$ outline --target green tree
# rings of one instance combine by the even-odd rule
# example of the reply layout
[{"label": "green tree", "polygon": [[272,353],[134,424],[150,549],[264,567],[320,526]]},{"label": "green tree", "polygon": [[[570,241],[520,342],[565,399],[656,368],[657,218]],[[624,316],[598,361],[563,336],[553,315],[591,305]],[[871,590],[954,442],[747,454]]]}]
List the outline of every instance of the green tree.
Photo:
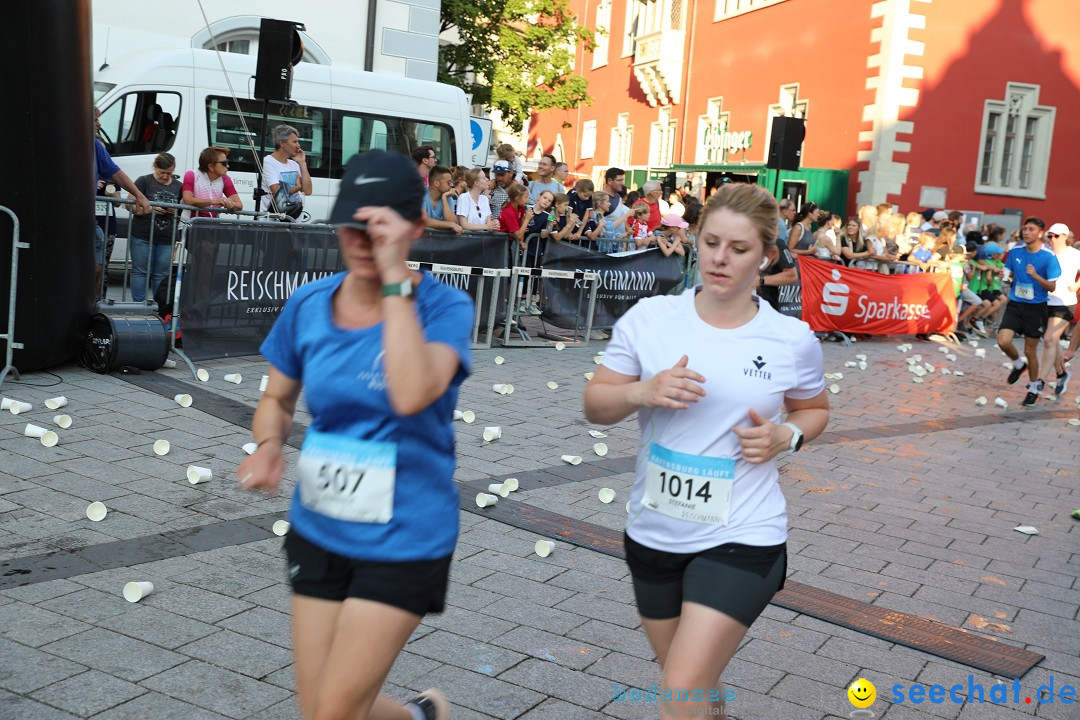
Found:
[{"label": "green tree", "polygon": [[500,111],[505,121],[516,131],[520,131],[530,117],[532,109],[571,108],[591,101],[587,93],[587,79],[570,73],[579,43],[589,52],[595,47],[594,32],[578,23],[566,0],[443,0],[441,6],[441,26],[443,31],[456,30],[459,42],[440,46],[438,80],[455,85],[472,94],[473,102]]}]

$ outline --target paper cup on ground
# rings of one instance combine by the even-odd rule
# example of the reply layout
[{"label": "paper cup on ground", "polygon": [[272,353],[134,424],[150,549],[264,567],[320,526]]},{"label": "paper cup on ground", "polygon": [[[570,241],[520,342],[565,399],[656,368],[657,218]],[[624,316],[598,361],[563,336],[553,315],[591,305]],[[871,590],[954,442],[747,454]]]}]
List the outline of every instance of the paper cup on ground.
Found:
[{"label": "paper cup on ground", "polygon": [[98,522],[104,519],[108,511],[104,503],[97,501],[87,506],[86,511],[86,515],[88,519],[94,522]]},{"label": "paper cup on ground", "polygon": [[978,405],[982,406],[988,404],[988,400],[985,396],[981,396],[976,398],[975,403]]},{"label": "paper cup on ground", "polygon": [[238,373],[231,373],[225,375],[223,379],[227,382],[230,382],[236,384],[241,384],[242,380],[242,375]]},{"label": "paper cup on ground", "polygon": [[519,487],[519,482],[517,478],[507,478],[507,479],[503,481],[502,485],[507,488],[511,492],[517,491]]},{"label": "paper cup on ground", "polygon": [[30,412],[32,409],[32,404],[19,401],[12,401],[9,407],[11,414],[16,415],[23,413]]},{"label": "paper cup on ground", "polygon": [[1074,418],[1073,418],[1068,421],[1068,425],[1075,426],[1080,426],[1080,419]]},{"label": "paper cup on ground", "polygon": [[196,466],[193,465],[188,467],[186,475],[190,484],[198,484],[208,482],[212,477],[212,470],[208,468]]},{"label": "paper cup on ground", "polygon": [[861,370],[865,371],[866,370],[868,366],[867,362],[861,360],[858,364],[858,368]]},{"label": "paper cup on ground", "polygon": [[171,449],[171,445],[169,441],[164,439],[157,439],[153,445],[153,452],[159,456],[163,456],[169,453]]},{"label": "paper cup on ground", "polygon": [[579,456],[571,455],[563,455],[561,457],[562,461],[572,465],[577,465],[581,463],[583,459]]},{"label": "paper cup on ground", "polygon": [[9,410],[11,405],[14,401],[9,398],[5,397],[0,400],[0,410]]},{"label": "paper cup on ground", "polygon": [[471,424],[475,419],[475,413],[467,410],[465,411],[455,410],[453,414],[453,418],[455,421],[459,420],[464,422],[467,424]]},{"label": "paper cup on ground", "polygon": [[593,449],[597,456],[603,457],[608,454],[608,446],[604,443],[600,442],[593,445]]},{"label": "paper cup on ground", "polygon": [[278,536],[284,536],[289,530],[291,524],[287,521],[283,520],[279,520],[274,523],[272,527],[273,533]]},{"label": "paper cup on ground", "polygon": [[584,376],[587,381],[591,381],[592,380],[594,376],[594,372],[588,372],[584,374]]},{"label": "paper cup on ground", "polygon": [[169,369],[173,369],[177,367],[176,361],[171,359],[166,359],[163,364],[163,367]]},{"label": "paper cup on ground", "polygon": [[243,445],[242,448],[246,454],[251,455],[256,451],[258,447],[257,443],[253,442],[250,442]]},{"label": "paper cup on ground", "polygon": [[145,580],[140,582],[130,582],[124,585],[123,594],[127,602],[135,603],[152,593],[154,589],[154,584]]},{"label": "paper cup on ground", "polygon": [[192,406],[192,397],[188,394],[178,394],[174,396],[174,401],[182,407],[186,408]]},{"label": "paper cup on ground", "polygon": [[535,543],[534,548],[535,552],[539,557],[544,558],[548,557],[553,551],[555,546],[554,542],[549,540],[539,540]]},{"label": "paper cup on ground", "polygon": [[26,437],[41,438],[48,432],[47,428],[32,424],[27,424],[24,428],[24,434]]},{"label": "paper cup on ground", "polygon": [[986,350],[983,348],[978,348],[975,352],[975,357],[978,358],[985,358],[986,356]]},{"label": "paper cup on ground", "polygon": [[854,361],[847,361],[849,362],[845,362],[845,367],[849,368],[853,368],[857,367],[857,363]]},{"label": "paper cup on ground", "polygon": [[562,342],[556,342],[554,347],[557,351],[561,351],[565,349],[566,345]]},{"label": "paper cup on ground", "polygon": [[44,401],[46,407],[51,410],[56,410],[67,405],[69,400],[63,396],[59,396],[57,397],[51,398]]},{"label": "paper cup on ground", "polygon": [[494,360],[495,364],[500,365],[504,364],[506,359],[502,356],[496,356]]},{"label": "paper cup on ground", "polygon": [[594,356],[593,360],[596,365],[600,365],[601,364],[603,359],[602,355],[598,355]]},{"label": "paper cup on ground", "polygon": [[488,493],[496,494],[503,498],[507,498],[511,491],[504,483],[492,483],[488,485]]},{"label": "paper cup on ground", "polygon": [[589,430],[589,435],[596,439],[602,439],[608,437],[605,433],[595,430]]},{"label": "paper cup on ground", "polygon": [[601,488],[598,493],[598,496],[601,502],[607,504],[611,503],[614,499],[616,495],[615,490],[608,488]]},{"label": "paper cup on ground", "polygon": [[996,397],[994,402],[996,406],[1003,408],[1008,408],[1008,403],[1004,399],[1000,397]]},{"label": "paper cup on ground", "polygon": [[834,384],[829,387],[829,389],[830,393],[834,394],[838,394],[839,393],[841,388],[838,384]]},{"label": "paper cup on ground", "polygon": [[491,427],[484,427],[483,436],[485,442],[491,442],[500,438],[501,438],[501,427],[495,426]]},{"label": "paper cup on ground", "polygon": [[552,390],[558,389],[559,386],[557,382],[552,381],[547,382],[547,387]]},{"label": "paper cup on ground", "polygon": [[63,429],[69,428],[72,424],[72,420],[71,416],[63,414],[58,414],[53,417],[53,422],[59,427]]},{"label": "paper cup on ground", "polygon": [[958,370],[953,372],[954,375],[960,377],[964,376],[965,372],[961,371]]},{"label": "paper cup on ground", "polygon": [[478,507],[483,508],[494,506],[498,501],[498,496],[493,494],[485,493],[478,493],[475,501]]},{"label": "paper cup on ground", "polygon": [[263,375],[260,381],[259,390],[260,392],[264,392],[268,386],[269,376],[267,375]]}]

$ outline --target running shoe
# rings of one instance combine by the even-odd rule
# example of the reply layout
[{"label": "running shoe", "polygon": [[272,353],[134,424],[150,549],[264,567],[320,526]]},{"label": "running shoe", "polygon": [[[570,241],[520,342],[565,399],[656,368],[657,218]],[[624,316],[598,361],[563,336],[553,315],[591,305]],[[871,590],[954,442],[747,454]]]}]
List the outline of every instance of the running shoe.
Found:
[{"label": "running shoe", "polygon": [[530,303],[526,309],[526,314],[531,315],[538,316],[542,314],[541,308],[535,303]]},{"label": "running shoe", "polygon": [[403,705],[407,709],[418,708],[424,720],[447,720],[450,716],[450,705],[444,694],[436,689],[428,689]]},{"label": "running shoe", "polygon": [[1067,369],[1062,373],[1057,375],[1057,381],[1055,387],[1055,395],[1059,396],[1066,392],[1071,375]]},{"label": "running shoe", "polygon": [[1023,364],[1018,367],[1014,366],[1010,372],[1007,379],[1008,384],[1015,384],[1023,372],[1027,365],[1027,361],[1026,358],[1021,358]]},{"label": "running shoe", "polygon": [[975,332],[983,338],[987,338],[988,334],[984,323],[982,319],[977,319],[972,322],[972,327]]},{"label": "running shoe", "polygon": [[1044,386],[1044,381],[1041,380],[1028,383],[1028,391],[1022,403],[1023,406],[1027,407],[1031,407],[1035,405]]}]

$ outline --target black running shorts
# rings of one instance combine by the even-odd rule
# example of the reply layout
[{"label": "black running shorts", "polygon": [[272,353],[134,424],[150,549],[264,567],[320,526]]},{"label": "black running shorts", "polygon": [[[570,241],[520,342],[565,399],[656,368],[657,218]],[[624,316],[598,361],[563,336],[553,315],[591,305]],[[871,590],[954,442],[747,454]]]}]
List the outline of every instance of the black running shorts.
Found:
[{"label": "black running shorts", "polygon": [[635,595],[640,615],[648,619],[668,619],[680,616],[682,602],[695,602],[728,615],[747,627],[751,625],[783,586],[787,567],[786,543],[773,546],[754,546],[730,543],[695,553],[671,553],[650,548],[624,535],[626,557],[631,573]]},{"label": "black running shorts", "polygon": [[1021,333],[1027,338],[1040,339],[1045,332],[1047,315],[1047,303],[1026,303],[1010,300],[1007,304],[998,330],[1010,330]]},{"label": "black running shorts", "polygon": [[452,556],[426,561],[389,562],[355,560],[328,551],[314,544],[291,529],[283,542],[287,558],[288,578],[295,594],[329,600],[342,601],[349,597],[379,602],[422,616],[429,613],[441,613],[444,609]]},{"label": "black running shorts", "polygon": [[1068,306],[1058,305],[1047,305],[1048,317],[1059,317],[1065,320],[1066,322],[1071,323],[1076,311],[1077,306],[1075,305]]}]

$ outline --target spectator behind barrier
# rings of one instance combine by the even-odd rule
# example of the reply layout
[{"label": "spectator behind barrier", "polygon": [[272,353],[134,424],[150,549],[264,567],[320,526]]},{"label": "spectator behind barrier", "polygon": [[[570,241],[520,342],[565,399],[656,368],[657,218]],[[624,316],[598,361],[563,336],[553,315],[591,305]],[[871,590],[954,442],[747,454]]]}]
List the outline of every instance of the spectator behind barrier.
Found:
[{"label": "spectator behind barrier", "polygon": [[417,167],[425,187],[429,186],[430,178],[430,172],[435,167],[437,160],[436,152],[432,146],[428,145],[422,145],[414,149],[411,156]]},{"label": "spectator behind barrier", "polygon": [[647,220],[647,228],[650,233],[660,226],[663,213],[660,203],[660,199],[663,193],[662,187],[660,182],[656,180],[648,180],[642,187],[642,197],[636,202],[632,204],[633,207],[642,206],[646,207],[649,212]]},{"label": "spectator behind barrier", "polygon": [[[184,175],[182,191],[183,203],[197,207],[221,206],[228,210],[239,210],[243,208],[243,204],[228,174],[229,166],[227,158],[229,149],[224,147],[212,146],[204,149],[199,156],[197,170],[189,170]],[[198,211],[196,217],[217,217],[218,212]],[[183,211],[184,219],[188,218],[190,211]]]},{"label": "spectator behind barrier", "polygon": [[[153,298],[169,270],[171,262],[176,212],[174,208],[153,207],[151,215],[136,215],[131,218],[129,229],[129,249],[132,266],[131,281],[132,299],[136,302],[144,302],[147,296]],[[162,152],[156,156],[152,164],[153,173],[136,178],[134,185],[150,200],[158,202],[178,203],[183,184],[174,176],[175,158],[170,153]],[[151,222],[153,222],[153,247],[151,252]],[[147,274],[151,279],[147,294]]]},{"label": "spectator behind barrier", "polygon": [[488,189],[489,182],[486,174],[482,168],[475,168],[465,173],[465,187],[467,191],[459,195],[456,210],[458,221],[464,230],[475,231],[497,231],[499,227],[497,218],[492,217],[489,199],[483,192]]},{"label": "spectator behind barrier", "polygon": [[580,218],[584,219],[588,210],[590,210],[593,206],[592,200],[594,191],[594,185],[592,181],[588,179],[582,179],[577,181],[573,188],[567,195],[569,199],[571,211]]},{"label": "spectator behind barrier", "polygon": [[312,194],[312,182],[307,165],[306,156],[301,146],[296,128],[284,124],[273,127],[272,138],[275,144],[275,151],[263,159],[261,189],[263,193],[260,206],[261,210],[286,214],[293,218],[299,218],[303,210],[304,196]]},{"label": "spectator behind barrier", "polygon": [[517,153],[513,146],[508,143],[503,143],[495,146],[495,152],[498,159],[509,164],[513,173],[513,181],[519,183],[524,184],[525,180],[520,157]]},{"label": "spectator behind barrier", "polygon": [[450,230],[459,235],[463,232],[463,228],[458,224],[456,215],[451,205],[450,201],[453,190],[451,169],[443,166],[435,166],[430,170],[428,187],[425,191],[422,208],[424,221],[427,228]]},{"label": "spectator behind barrier", "polygon": [[655,242],[665,257],[669,257],[674,254],[685,258],[686,252],[684,245],[690,245],[690,241],[686,234],[688,223],[675,213],[669,213],[662,218],[660,227],[655,235]]},{"label": "spectator behind barrier", "polygon": [[533,208],[527,208],[528,194],[527,188],[519,183],[514,183],[507,190],[508,200],[499,216],[500,230],[515,237],[522,252],[526,249],[525,236],[533,217],[534,212]]},{"label": "spectator behind barrier", "polygon": [[605,193],[609,195],[610,207],[608,214],[613,216],[615,222],[621,221],[622,215],[625,213],[622,199],[625,194],[625,172],[622,168],[612,167],[605,170],[604,189]]},{"label": "spectator behind barrier", "polygon": [[539,163],[537,173],[537,178],[532,180],[528,185],[529,190],[530,202],[535,204],[541,192],[546,190],[553,194],[563,192],[562,186],[552,178],[557,163],[553,155],[548,154],[544,154]]},{"label": "spectator behind barrier", "polygon": [[499,160],[492,165],[493,179],[490,198],[491,210],[494,217],[498,218],[508,199],[507,189],[515,182],[515,176],[512,166],[509,161]]}]

